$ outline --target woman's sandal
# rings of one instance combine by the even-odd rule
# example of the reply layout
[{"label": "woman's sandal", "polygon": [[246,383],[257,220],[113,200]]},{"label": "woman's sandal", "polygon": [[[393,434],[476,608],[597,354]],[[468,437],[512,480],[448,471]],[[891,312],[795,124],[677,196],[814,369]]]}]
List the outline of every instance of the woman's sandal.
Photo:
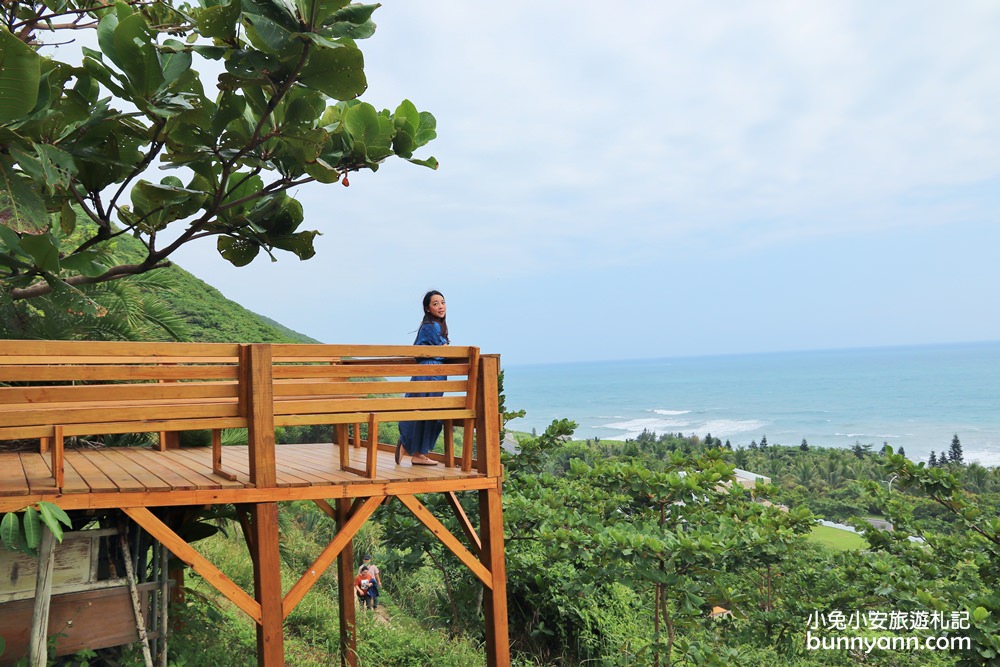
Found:
[{"label": "woman's sandal", "polygon": [[395,450],[394,458],[397,465],[401,463],[402,449],[402,445],[401,441],[398,441]]},{"label": "woman's sandal", "polygon": [[411,458],[412,465],[429,466],[434,466],[438,465],[437,461],[424,457],[419,459]]}]

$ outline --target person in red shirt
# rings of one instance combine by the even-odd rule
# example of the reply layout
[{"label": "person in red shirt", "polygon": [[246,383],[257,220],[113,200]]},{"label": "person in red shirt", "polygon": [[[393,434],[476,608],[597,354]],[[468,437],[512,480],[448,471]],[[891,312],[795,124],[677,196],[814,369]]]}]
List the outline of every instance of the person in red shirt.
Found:
[{"label": "person in red shirt", "polygon": [[364,608],[374,608],[375,603],[374,588],[376,586],[375,579],[369,571],[368,567],[363,565],[360,572],[356,577],[354,583],[356,595]]}]

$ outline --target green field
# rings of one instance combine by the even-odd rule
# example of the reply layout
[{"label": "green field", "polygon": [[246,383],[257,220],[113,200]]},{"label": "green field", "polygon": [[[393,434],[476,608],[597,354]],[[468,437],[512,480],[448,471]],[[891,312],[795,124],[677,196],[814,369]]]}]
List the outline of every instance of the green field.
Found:
[{"label": "green field", "polygon": [[859,535],[835,528],[820,525],[816,525],[813,529],[808,538],[811,541],[823,544],[833,549],[842,550],[864,549],[868,547],[867,542]]}]

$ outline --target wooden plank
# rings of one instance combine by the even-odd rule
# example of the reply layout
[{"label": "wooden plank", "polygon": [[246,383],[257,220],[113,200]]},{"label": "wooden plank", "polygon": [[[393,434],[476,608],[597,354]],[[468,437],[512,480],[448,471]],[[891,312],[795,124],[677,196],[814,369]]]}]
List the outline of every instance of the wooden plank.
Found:
[{"label": "wooden plank", "polygon": [[29,494],[36,493],[51,493],[56,491],[55,481],[52,475],[49,463],[43,455],[29,452],[27,453],[21,453],[21,463],[25,472],[29,487]]},{"label": "wooden plank", "polygon": [[93,459],[95,464],[106,473],[110,480],[118,486],[120,492],[132,492],[152,490],[169,490],[169,486],[165,485],[157,477],[155,487],[151,490],[147,485],[147,480],[140,477],[127,460],[116,454],[111,449],[99,449],[93,451]]},{"label": "wooden plank", "polygon": [[336,469],[333,459],[323,462],[306,456],[302,445],[280,445],[276,451],[278,469],[285,469],[295,472],[301,472],[312,478],[335,484],[349,480]]},{"label": "wooden plank", "polygon": [[210,562],[163,523],[147,509],[143,507],[126,507],[122,510],[166,547],[178,558],[190,566],[211,585],[256,622],[261,623],[261,605]]},{"label": "wooden plank", "polygon": [[66,453],[67,471],[71,467],[83,480],[90,492],[117,492],[119,488],[95,463],[88,450],[74,450]]},{"label": "wooden plank", "polygon": [[[235,400],[223,402],[202,402],[194,403],[180,402],[168,404],[158,402],[142,406],[108,404],[92,407],[70,407],[64,404],[51,408],[40,407],[36,404],[18,409],[8,410],[0,410],[0,426],[24,426],[50,424],[95,424],[93,431],[100,433],[100,423],[110,421],[116,422],[131,421],[148,424],[157,421],[186,419],[239,417],[238,406]],[[136,431],[144,430],[139,427]]]},{"label": "wooden plank", "polygon": [[469,371],[467,363],[430,364],[412,364],[378,365],[334,365],[330,366],[316,365],[302,365],[274,366],[274,379],[337,378],[368,378],[446,376],[467,376]]},{"label": "wooden plank", "polygon": [[60,487],[63,494],[82,493],[90,493],[91,489],[81,474],[69,463],[69,459],[64,455],[62,464],[63,466],[63,482]]},{"label": "wooden plank", "polygon": [[[120,585],[116,587],[52,595],[47,635],[55,641],[55,656],[71,655],[85,648],[94,650],[130,643],[138,639],[128,590]],[[19,658],[27,656],[32,601],[28,599],[5,604],[3,613],[0,617],[0,635],[6,639],[6,650],[0,660],[0,664],[12,664]],[[140,592],[154,589],[158,583],[139,584]]]},{"label": "wooden plank", "polygon": [[[381,345],[339,345],[317,344],[283,344],[272,344],[272,355],[277,358],[290,358],[303,359],[313,356],[323,358],[328,358],[332,356],[361,358],[368,357],[414,357],[427,356],[428,352],[427,346]],[[449,358],[462,358],[468,356],[469,346],[442,346],[434,348],[434,356]]]},{"label": "wooden plank", "polygon": [[132,400],[167,400],[181,398],[188,399],[237,396],[238,385],[234,382],[204,381],[206,382],[181,382],[165,384],[155,383],[122,383],[116,384],[0,387],[0,404],[53,403],[63,403],[87,400],[125,402]]},{"label": "wooden plank", "polygon": [[[443,420],[450,419],[456,420],[474,418],[475,411],[451,409],[453,410],[415,410],[411,411],[399,410],[386,411],[378,410],[382,422]],[[275,425],[337,424],[352,424],[362,420],[366,420],[368,412],[357,412],[355,413],[324,413],[289,415],[276,415],[275,420]]]},{"label": "wooden plank", "polygon": [[[198,455],[200,448],[183,448],[176,450],[163,454],[168,457],[173,465],[185,469],[183,474],[200,475],[205,478],[206,482],[198,488],[243,488],[247,479],[240,481],[233,472],[233,479],[216,474],[211,471],[210,467],[206,466],[206,460]],[[244,448],[243,454],[247,453]]]},{"label": "wooden plank", "polygon": [[[201,488],[198,483],[192,482],[188,476],[182,474],[175,466],[171,466],[168,458],[160,453],[140,448],[134,448],[128,451],[128,457],[136,465],[162,480],[173,489],[182,490]],[[215,485],[207,488],[220,488]]]},{"label": "wooden plank", "polygon": [[58,504],[65,510],[93,510],[126,507],[168,507],[256,502],[279,502],[350,497],[364,497],[479,490],[496,486],[497,479],[477,474],[465,476],[455,468],[451,475],[436,479],[393,480],[380,478],[374,481],[359,478],[353,483],[294,487],[289,485],[256,490],[248,481],[243,488],[201,489],[186,491],[146,491],[111,493],[58,494],[53,487],[44,493],[30,487],[28,495],[0,497],[0,512],[22,510],[25,505],[44,500]]},{"label": "wooden plank", "polygon": [[160,342],[85,341],[20,340],[0,340],[0,356],[38,356],[47,357],[93,355],[108,357],[137,356],[160,358],[175,356],[200,357],[204,356],[233,357],[237,356],[237,345],[232,343],[182,343]]},{"label": "wooden plank", "polygon": [[0,496],[19,496],[27,494],[29,488],[28,479],[21,463],[21,459],[16,454],[6,454],[0,455]]},{"label": "wooden plank", "polygon": [[33,382],[50,381],[107,381],[118,380],[125,381],[166,379],[179,380],[233,380],[237,378],[237,367],[228,365],[180,366],[126,365],[104,366],[66,365],[62,366],[0,365],[0,381],[10,382],[15,381]]},{"label": "wooden plank", "polygon": [[[64,426],[64,436],[101,435],[148,432],[197,430],[215,428],[246,428],[246,420],[241,417],[216,418],[170,420],[170,419],[123,422],[68,424]],[[51,437],[54,429],[51,425],[36,425],[38,426],[0,427],[0,440]]]},{"label": "wooden plank", "polygon": [[138,456],[143,451],[138,448],[106,448],[99,452],[107,459],[114,460],[147,490],[152,491],[158,491],[175,490],[170,481],[159,474],[149,469]]},{"label": "wooden plank", "polygon": [[462,561],[483,584],[487,590],[492,589],[494,585],[493,577],[488,569],[479,561],[477,557],[462,545],[434,515],[413,495],[398,495],[399,499],[413,514],[423,524],[454,554]]},{"label": "wooden plank", "polygon": [[437,410],[464,409],[465,398],[461,396],[445,396],[441,397],[414,397],[410,398],[394,397],[381,398],[299,399],[290,399],[274,402],[274,415],[338,413],[365,413],[362,423],[367,421],[367,414],[374,412],[386,412],[398,410]]},{"label": "wooden plank", "polygon": [[284,379],[275,382],[275,396],[282,398],[293,396],[346,396],[365,397],[369,394],[392,394],[424,392],[455,392],[464,393],[469,386],[466,380],[414,381],[394,381],[374,382],[364,381],[354,382],[314,381]]}]

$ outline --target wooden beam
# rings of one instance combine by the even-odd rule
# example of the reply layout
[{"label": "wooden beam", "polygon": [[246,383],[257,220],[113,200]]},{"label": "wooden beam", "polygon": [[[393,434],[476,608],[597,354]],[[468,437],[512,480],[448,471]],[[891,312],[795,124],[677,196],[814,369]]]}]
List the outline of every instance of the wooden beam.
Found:
[{"label": "wooden beam", "polygon": [[368,435],[367,448],[366,471],[366,476],[371,479],[376,478],[377,464],[378,438],[379,417],[377,413],[372,412],[368,418]]},{"label": "wooden beam", "polygon": [[284,646],[282,602],[278,524],[278,503],[257,503],[252,506],[250,511],[255,550],[254,567],[255,596],[261,611],[261,618],[257,626],[257,654],[259,667],[283,667],[285,663],[284,656]]},{"label": "wooden beam", "polygon": [[484,590],[484,607],[486,639],[487,667],[510,667],[510,653],[506,585],[507,581],[504,552],[504,535],[500,481],[498,480],[496,488],[480,491],[480,522],[483,538],[482,559],[490,571],[493,578],[494,587]]},{"label": "wooden beam", "polygon": [[357,483],[333,483],[321,485],[256,489],[251,486],[244,487],[153,491],[131,491],[60,494],[53,488],[40,492],[36,490],[28,494],[0,496],[0,512],[20,511],[27,505],[43,501],[54,502],[65,510],[90,510],[132,507],[159,507],[237,503],[276,502],[354,497],[390,496],[404,494],[439,493],[445,491],[467,491],[495,487],[496,480],[483,477],[470,477],[455,479],[372,481],[360,477]]},{"label": "wooden beam", "polygon": [[261,622],[261,605],[209,561],[181,538],[145,507],[122,507],[125,513],[171,551],[176,557],[189,565],[212,586],[260,625]]},{"label": "wooden beam", "polygon": [[31,623],[29,653],[31,667],[43,667],[48,664],[48,650],[47,637],[49,622],[52,582],[54,567],[54,556],[56,540],[48,527],[42,524],[42,533],[38,551],[38,563],[34,605]]},{"label": "wooden beam", "polygon": [[[340,645],[341,667],[358,667],[356,624],[356,598],[353,585],[354,579],[353,549],[351,539],[347,541],[338,551],[338,592],[340,627]],[[351,519],[351,504],[349,499],[341,498],[336,501],[338,533],[345,532]]]},{"label": "wooden beam", "polygon": [[212,429],[211,433],[212,445],[212,464],[214,473],[230,481],[235,481],[237,478],[235,474],[225,471],[222,466],[222,452],[221,429]]},{"label": "wooden beam", "polygon": [[473,546],[477,555],[481,554],[482,546],[480,538],[468,517],[457,496],[454,492],[450,491],[444,493],[457,518],[461,527],[467,538]]},{"label": "wooden beam", "polygon": [[467,549],[447,529],[414,495],[399,495],[399,499],[413,514],[421,522],[451,551],[461,560],[484,585],[488,589],[492,588],[494,584],[490,571]]},{"label": "wooden beam", "polygon": [[476,433],[479,471],[489,477],[502,477],[502,468],[500,460],[500,443],[499,439],[500,425],[498,384],[499,368],[499,357],[495,355],[481,355],[477,386]]},{"label": "wooden beam", "polygon": [[[349,549],[354,537],[362,526],[382,502],[382,497],[371,497],[354,507],[347,510],[348,518],[343,521],[338,518],[338,531],[334,538],[324,549],[311,566],[288,592],[283,601],[283,613],[286,618],[338,556],[342,554],[345,549]],[[353,573],[350,582],[350,588],[353,592]],[[351,565],[353,569],[353,556]],[[344,585],[343,579],[340,585]]]},{"label": "wooden beam", "polygon": [[270,344],[253,344],[240,346],[240,358],[241,414],[245,414],[247,421],[250,468],[250,481],[258,488],[275,487],[277,483],[275,459],[272,364]]},{"label": "wooden beam", "polygon": [[54,429],[53,446],[51,452],[51,468],[55,483],[56,488],[61,491],[65,483],[64,437],[63,429],[63,425],[55,425]]}]

